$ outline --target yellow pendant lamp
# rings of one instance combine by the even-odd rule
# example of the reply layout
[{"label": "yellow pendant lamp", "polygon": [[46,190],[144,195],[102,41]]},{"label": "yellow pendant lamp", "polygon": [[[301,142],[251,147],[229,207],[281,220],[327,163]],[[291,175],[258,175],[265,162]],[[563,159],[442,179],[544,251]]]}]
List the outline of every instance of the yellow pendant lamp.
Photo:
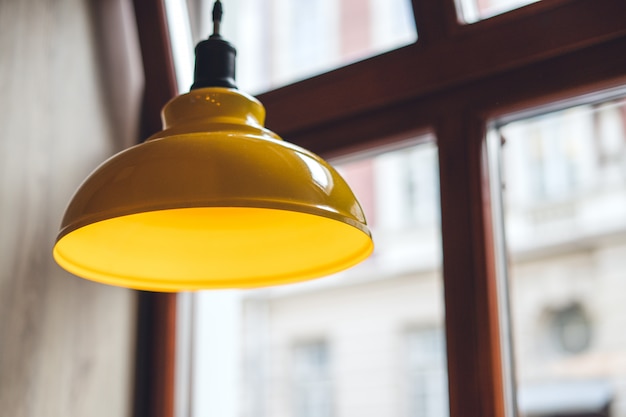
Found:
[{"label": "yellow pendant lamp", "polygon": [[348,268],[367,258],[373,250],[372,239],[361,207],[347,184],[332,167],[315,154],[285,141],[264,127],[265,109],[257,100],[236,90],[234,82],[235,49],[218,34],[222,4],[217,0],[214,10],[215,33],[197,46],[195,80],[191,92],[175,98],[164,107],[162,114],[164,129],[141,144],[121,152],[102,164],[79,187],[67,208],[53,252],[56,262],[70,273],[98,282],[141,290],[170,292],[222,288],[250,288],[298,282],[324,276]]}]

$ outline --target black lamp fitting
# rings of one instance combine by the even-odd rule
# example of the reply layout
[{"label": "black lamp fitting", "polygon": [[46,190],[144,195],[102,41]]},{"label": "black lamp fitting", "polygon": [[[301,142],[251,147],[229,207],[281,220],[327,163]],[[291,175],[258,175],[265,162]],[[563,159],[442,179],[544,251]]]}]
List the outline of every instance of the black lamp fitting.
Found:
[{"label": "black lamp fitting", "polygon": [[236,57],[236,50],[234,46],[222,38],[219,32],[222,15],[222,9],[221,2],[217,0],[214,5],[213,11],[214,33],[206,40],[202,41],[196,45],[195,52],[196,56],[194,74],[194,82],[190,90],[207,87],[216,87],[237,88],[235,81]]}]

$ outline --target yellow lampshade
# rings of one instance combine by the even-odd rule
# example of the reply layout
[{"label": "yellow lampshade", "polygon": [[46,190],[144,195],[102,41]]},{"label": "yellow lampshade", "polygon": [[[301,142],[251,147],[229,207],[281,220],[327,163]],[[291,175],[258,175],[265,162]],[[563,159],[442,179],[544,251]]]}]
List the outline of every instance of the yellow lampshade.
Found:
[{"label": "yellow lampshade", "polygon": [[180,291],[219,288],[249,288],[303,281],[340,271],[365,259],[374,248],[362,209],[347,184],[333,168],[313,153],[283,141],[276,135],[263,127],[265,110],[257,100],[232,88],[210,87],[195,89],[168,102],[163,111],[164,129],[143,143],[119,153],[98,167],[81,185],[67,208],[53,252],[57,264],[75,275],[103,283],[150,291]]}]

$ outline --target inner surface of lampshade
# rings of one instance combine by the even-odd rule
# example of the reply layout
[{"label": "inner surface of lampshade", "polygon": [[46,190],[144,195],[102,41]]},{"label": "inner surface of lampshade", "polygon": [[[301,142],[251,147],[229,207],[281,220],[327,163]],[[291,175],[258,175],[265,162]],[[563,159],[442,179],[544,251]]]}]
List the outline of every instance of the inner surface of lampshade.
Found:
[{"label": "inner surface of lampshade", "polygon": [[78,276],[103,283],[150,291],[179,291],[216,288],[250,288],[290,283],[316,278],[337,272],[360,262],[372,252],[373,244],[369,234],[347,223],[318,215],[277,209],[233,207],[200,207],[152,211],[113,218],[84,226],[62,237],[54,247],[54,257],[61,266]]}]

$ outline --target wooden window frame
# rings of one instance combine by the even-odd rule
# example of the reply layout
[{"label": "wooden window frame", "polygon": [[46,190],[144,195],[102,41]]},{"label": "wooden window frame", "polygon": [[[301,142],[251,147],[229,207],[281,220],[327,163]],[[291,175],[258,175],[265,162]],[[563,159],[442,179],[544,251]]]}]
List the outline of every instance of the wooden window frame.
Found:
[{"label": "wooden window frame", "polygon": [[[505,410],[494,253],[484,139],[489,119],[540,105],[626,84],[626,3],[622,0],[545,0],[470,25],[458,22],[454,0],[412,0],[419,39],[416,43],[258,96],[268,110],[267,126],[290,141],[322,155],[339,155],[393,142],[411,132],[427,130],[434,132],[439,150],[443,262],[450,413],[452,417],[504,417]],[[137,353],[135,416],[170,417],[174,415],[174,378],[176,295],[141,293]],[[133,0],[145,72],[145,95],[141,137],[160,129],[159,112],[164,103],[176,94],[172,60],[162,0]]]}]

